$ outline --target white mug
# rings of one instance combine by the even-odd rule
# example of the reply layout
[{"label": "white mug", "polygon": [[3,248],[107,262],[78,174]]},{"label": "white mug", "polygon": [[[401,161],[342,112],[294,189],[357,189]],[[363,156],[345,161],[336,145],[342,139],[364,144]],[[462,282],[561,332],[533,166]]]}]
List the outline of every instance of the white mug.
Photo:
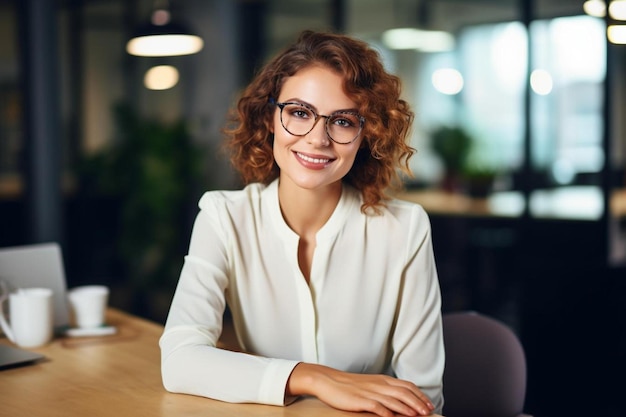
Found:
[{"label": "white mug", "polygon": [[10,324],[4,315],[4,311],[0,304],[0,324],[4,332],[9,339],[20,347],[29,348],[41,346],[47,343],[52,339],[53,333],[53,291],[48,288],[27,288],[25,289],[20,289],[9,295],[9,310]]},{"label": "white mug", "polygon": [[93,328],[101,326],[105,324],[105,313],[108,300],[109,290],[106,286],[98,285],[89,285],[72,288],[68,293],[68,297],[73,310],[75,323],[78,328]]}]

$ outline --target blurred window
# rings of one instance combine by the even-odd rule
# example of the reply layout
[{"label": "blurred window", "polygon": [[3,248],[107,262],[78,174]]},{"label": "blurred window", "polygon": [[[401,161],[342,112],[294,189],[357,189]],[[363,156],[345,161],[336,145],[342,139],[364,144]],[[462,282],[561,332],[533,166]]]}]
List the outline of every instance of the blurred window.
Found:
[{"label": "blurred window", "polygon": [[[532,183],[529,209],[532,216],[596,220],[603,214],[603,195],[601,189],[601,173],[604,161],[602,146],[603,124],[603,92],[606,70],[606,46],[604,21],[586,15],[534,21],[530,27],[530,77],[528,73],[528,32],[520,22],[515,22],[467,26],[458,33],[456,50],[448,53],[420,54],[416,83],[417,137],[422,136],[442,125],[462,127],[474,139],[468,159],[469,169],[498,172],[508,179],[499,183],[499,192],[519,190],[517,173],[524,163],[525,112],[524,107],[526,89],[530,87],[530,129],[532,178],[520,179]],[[437,90],[434,75],[441,71],[461,79],[461,89]],[[524,201],[518,197],[511,200],[516,202],[516,207],[507,209],[509,214],[522,214]],[[438,158],[433,153],[425,152],[425,157]],[[452,77],[447,83],[459,83],[458,79]],[[422,156],[419,164],[429,166]]]},{"label": "blurred window", "polygon": [[544,86],[531,84],[532,89],[530,106],[532,165],[533,169],[542,174],[544,181],[541,188],[531,194],[530,211],[533,216],[590,219],[599,219],[603,212],[603,195],[601,189],[601,173],[604,163],[604,156],[602,144],[603,127],[603,86],[606,74],[606,52],[605,25],[602,19],[585,16],[576,16],[536,21],[530,25],[533,70],[530,74],[542,77]]}]

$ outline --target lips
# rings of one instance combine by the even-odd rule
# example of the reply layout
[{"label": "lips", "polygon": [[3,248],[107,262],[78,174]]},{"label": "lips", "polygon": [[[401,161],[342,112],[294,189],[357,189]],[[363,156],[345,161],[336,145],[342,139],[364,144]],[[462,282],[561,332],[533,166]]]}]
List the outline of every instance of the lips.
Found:
[{"label": "lips", "polygon": [[306,161],[311,163],[322,164],[328,163],[331,159],[329,158],[325,158],[313,157],[303,154],[299,152],[296,152],[296,155],[300,158]]},{"label": "lips", "polygon": [[321,156],[304,154],[300,152],[294,152],[297,159],[304,165],[310,167],[315,167],[320,168],[325,166],[334,160],[334,159]]}]

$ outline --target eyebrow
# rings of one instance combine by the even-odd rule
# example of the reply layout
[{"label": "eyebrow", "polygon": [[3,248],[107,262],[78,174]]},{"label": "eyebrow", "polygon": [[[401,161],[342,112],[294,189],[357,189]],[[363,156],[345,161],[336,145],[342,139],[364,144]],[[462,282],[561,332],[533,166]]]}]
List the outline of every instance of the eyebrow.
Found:
[{"label": "eyebrow", "polygon": [[[285,103],[290,102],[295,102],[303,105],[310,108],[316,112],[316,113],[320,114],[320,113],[316,106],[312,104],[307,102],[307,101],[296,98],[290,98],[288,99],[282,100],[280,101]],[[357,113],[358,115],[358,109],[356,108],[349,108],[347,109],[339,109],[331,111],[329,114],[331,114],[339,112],[346,112]]]}]

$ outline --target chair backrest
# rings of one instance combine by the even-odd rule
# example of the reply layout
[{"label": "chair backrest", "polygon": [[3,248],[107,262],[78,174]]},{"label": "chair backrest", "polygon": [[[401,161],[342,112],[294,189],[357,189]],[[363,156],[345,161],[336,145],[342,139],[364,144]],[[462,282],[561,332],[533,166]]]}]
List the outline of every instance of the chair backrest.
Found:
[{"label": "chair backrest", "polygon": [[526,359],[521,343],[511,329],[499,321],[474,312],[444,313],[443,320],[443,329],[446,357],[446,363],[443,380],[444,405],[443,414],[447,417],[515,417],[523,412],[526,389]]}]

